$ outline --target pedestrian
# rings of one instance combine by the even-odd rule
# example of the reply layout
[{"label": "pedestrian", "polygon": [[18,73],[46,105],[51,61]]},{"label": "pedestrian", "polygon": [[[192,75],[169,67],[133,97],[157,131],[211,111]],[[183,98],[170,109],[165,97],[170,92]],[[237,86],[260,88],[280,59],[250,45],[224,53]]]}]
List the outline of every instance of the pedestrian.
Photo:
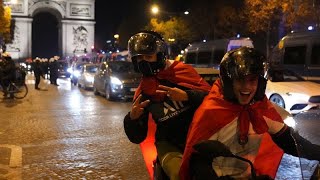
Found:
[{"label": "pedestrian", "polygon": [[152,122],[156,124],[155,145],[159,162],[167,176],[171,179],[178,179],[178,174],[180,167],[182,154],[184,149],[187,132],[195,110],[209,91],[210,86],[191,66],[177,61],[166,59],[167,51],[167,45],[160,34],[152,31],[143,31],[132,36],[128,42],[128,47],[129,55],[134,66],[135,71],[142,74],[142,78],[139,86],[134,96],[133,104],[131,110],[124,118],[124,126],[125,132],[130,141],[134,143],[143,145],[143,141],[146,139],[148,131],[152,130],[151,126],[148,128],[148,122],[152,124]]},{"label": "pedestrian", "polygon": [[[182,180],[191,179],[215,179],[227,176],[233,178],[249,179],[250,175],[250,167],[248,163],[233,158],[221,157],[213,159],[194,150],[193,147],[202,143],[206,140],[215,140],[221,142],[230,149],[232,153],[254,162],[254,168],[258,174],[265,177],[274,179],[278,168],[279,164],[284,161],[284,152],[296,156],[299,154],[295,143],[302,144],[305,151],[309,151],[304,158],[320,160],[320,153],[319,146],[312,144],[300,136],[284,123],[278,107],[269,101],[265,95],[266,83],[265,75],[264,56],[255,49],[247,47],[242,47],[226,53],[220,64],[220,78],[214,84],[209,94],[203,101],[195,113],[194,118],[190,127],[181,167],[180,176]],[[210,141],[206,141],[206,146],[210,148]]]},{"label": "pedestrian", "polygon": [[59,65],[58,58],[59,57],[55,56],[51,59],[50,65],[49,63],[50,75],[50,83],[54,85],[59,86],[57,83],[57,79],[59,75]]},{"label": "pedestrian", "polygon": [[43,69],[42,71],[41,63],[39,58],[36,58],[33,63],[33,66],[32,66],[35,78],[35,88],[36,90],[40,90],[39,85],[40,81],[40,77],[43,77],[44,79]]}]

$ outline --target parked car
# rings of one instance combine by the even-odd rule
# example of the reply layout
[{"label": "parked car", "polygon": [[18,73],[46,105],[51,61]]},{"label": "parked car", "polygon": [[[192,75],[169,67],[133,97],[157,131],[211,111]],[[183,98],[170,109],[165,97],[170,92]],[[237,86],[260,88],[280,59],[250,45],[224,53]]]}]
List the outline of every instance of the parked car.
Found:
[{"label": "parked car", "polygon": [[141,74],[137,73],[134,71],[132,63],[127,61],[110,61],[101,63],[98,71],[94,77],[94,81],[93,88],[94,92],[96,95],[100,94],[104,95],[109,100],[118,98],[119,99],[128,99],[132,98],[139,84],[141,78]]},{"label": "parked car", "polygon": [[266,90],[266,96],[273,102],[284,108],[292,114],[296,114],[310,109],[319,107],[320,103],[320,84],[314,82],[308,81],[294,72],[290,70],[283,68],[270,68],[268,71],[268,80]]},{"label": "parked car", "polygon": [[98,69],[98,65],[96,64],[84,64],[81,68],[79,77],[78,78],[78,87],[83,87],[84,89],[93,88],[94,75],[95,75]]},{"label": "parked car", "polygon": [[72,84],[77,85],[78,81],[78,77],[80,76],[81,69],[84,64],[89,64],[86,62],[77,62],[73,63],[69,69],[68,70],[69,74],[70,72],[70,80]]}]

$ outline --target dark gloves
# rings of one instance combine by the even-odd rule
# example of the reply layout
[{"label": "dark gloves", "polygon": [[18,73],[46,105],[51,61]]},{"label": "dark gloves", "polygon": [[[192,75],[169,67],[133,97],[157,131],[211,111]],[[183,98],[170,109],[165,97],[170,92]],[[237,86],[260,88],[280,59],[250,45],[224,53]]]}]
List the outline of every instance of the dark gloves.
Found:
[{"label": "dark gloves", "polygon": [[312,160],[316,160],[320,161],[320,146],[315,144],[313,144],[309,141],[301,136],[290,127],[286,126],[284,126],[279,132],[273,135],[272,136],[273,141],[282,149],[283,149],[285,153],[298,157],[301,157]]}]

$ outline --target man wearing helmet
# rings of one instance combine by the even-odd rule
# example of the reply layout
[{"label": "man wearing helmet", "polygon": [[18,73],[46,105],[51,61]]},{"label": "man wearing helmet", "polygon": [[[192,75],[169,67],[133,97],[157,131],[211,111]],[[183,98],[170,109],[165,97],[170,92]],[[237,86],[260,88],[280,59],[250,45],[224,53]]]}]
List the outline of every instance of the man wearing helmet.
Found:
[{"label": "man wearing helmet", "polygon": [[[195,176],[199,179],[213,179],[223,176],[229,176],[233,178],[241,178],[248,179],[251,173],[249,164],[234,158],[222,157],[212,159],[205,155],[201,154],[193,149],[194,145],[207,140],[213,140],[221,142],[229,148],[232,153],[248,159],[254,163],[254,167],[258,174],[274,178],[277,172],[278,166],[284,153],[282,152],[297,156],[298,154],[295,144],[296,140],[303,142],[306,148],[313,149],[306,158],[320,160],[320,153],[319,146],[312,144],[296,134],[298,139],[293,139],[292,130],[293,129],[284,124],[283,119],[279,113],[281,110],[270,102],[265,95],[265,90],[267,81],[265,78],[264,56],[254,49],[247,47],[240,47],[242,48],[227,52],[220,64],[220,77],[214,84],[209,94],[203,101],[195,113],[190,127],[181,167],[180,174],[181,179],[190,179]],[[210,148],[210,143],[205,145]]]},{"label": "man wearing helmet", "polygon": [[[156,129],[155,136],[155,144],[159,162],[170,179],[178,179],[178,173],[179,171],[188,128],[195,110],[210,90],[210,86],[192,67],[181,62],[166,59],[167,47],[166,43],[158,33],[151,31],[143,31],[132,36],[128,42],[128,49],[135,71],[143,75],[138,88],[135,94],[131,111],[124,117],[124,126],[126,134],[131,142],[141,145],[142,151],[144,151],[144,145],[147,134]],[[151,167],[150,163],[146,162],[147,166]]]}]

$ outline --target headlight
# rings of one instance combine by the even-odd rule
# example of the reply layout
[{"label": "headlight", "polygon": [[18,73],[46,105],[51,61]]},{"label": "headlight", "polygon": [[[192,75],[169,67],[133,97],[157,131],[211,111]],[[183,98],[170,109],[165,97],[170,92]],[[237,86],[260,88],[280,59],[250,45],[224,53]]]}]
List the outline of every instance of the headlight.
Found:
[{"label": "headlight", "polygon": [[94,77],[92,76],[86,76],[86,81],[91,82],[95,81],[94,80]]},{"label": "headlight", "polygon": [[72,68],[70,66],[67,70],[67,72],[72,73]]},{"label": "headlight", "polygon": [[110,79],[111,77],[111,84],[118,85],[122,85],[122,82],[116,77],[111,76]]},{"label": "headlight", "polygon": [[78,77],[80,76],[80,72],[76,70],[76,71],[73,72],[73,76]]}]

